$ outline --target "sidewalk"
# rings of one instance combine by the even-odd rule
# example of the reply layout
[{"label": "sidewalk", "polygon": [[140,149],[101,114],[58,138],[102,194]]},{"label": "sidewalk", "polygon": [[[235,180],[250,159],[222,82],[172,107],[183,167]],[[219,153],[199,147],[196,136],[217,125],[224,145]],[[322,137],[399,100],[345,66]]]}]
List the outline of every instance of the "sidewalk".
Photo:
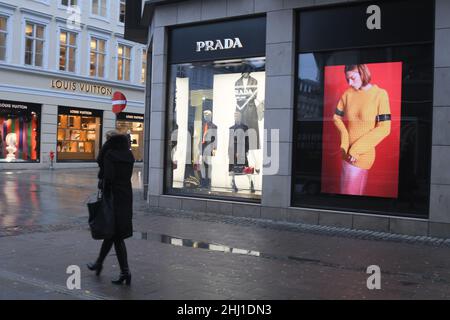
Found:
[{"label": "sidewalk", "polygon": [[[4,289],[0,298],[49,299],[179,299],[184,300],[199,299],[450,299],[449,285],[450,281],[450,248],[380,241],[361,240],[268,229],[251,226],[241,226],[224,222],[209,222],[197,220],[192,214],[182,217],[171,217],[161,213],[138,214],[134,222],[136,233],[127,243],[133,276],[132,287],[115,287],[109,283],[119,272],[114,252],[107,258],[103,274],[98,278],[85,268],[85,264],[96,257],[100,243],[90,239],[88,230],[81,225],[65,231],[41,232],[1,238],[0,257],[0,282]],[[382,291],[369,291],[366,286],[366,268],[373,264],[380,265],[382,272]],[[69,291],[66,287],[66,268],[70,265],[79,265],[82,270],[82,290]],[[212,250],[204,249],[207,242],[239,249],[234,253],[219,252],[228,250],[215,245]],[[203,242],[196,245],[188,240]]]},{"label": "sidewalk", "polygon": [[[86,195],[95,191],[95,173],[90,171],[59,172],[55,173],[41,172],[17,172],[12,175],[0,174],[0,200],[4,205],[0,209],[0,299],[177,299],[181,300],[202,299],[408,299],[450,299],[450,240],[387,235],[334,228],[292,224],[210,214],[149,209],[139,194],[139,179],[135,179],[134,237],[127,240],[129,261],[133,277],[131,287],[119,287],[111,285],[110,280],[118,275],[119,271],[114,251],[107,257],[102,275],[97,277],[85,267],[86,263],[95,260],[101,242],[92,240],[87,225],[87,212],[82,202]],[[66,286],[68,275],[66,270],[71,264],[81,267],[81,290],[69,290]],[[369,275],[366,271],[369,265],[378,265],[381,269],[381,290],[368,290],[366,284]]]}]

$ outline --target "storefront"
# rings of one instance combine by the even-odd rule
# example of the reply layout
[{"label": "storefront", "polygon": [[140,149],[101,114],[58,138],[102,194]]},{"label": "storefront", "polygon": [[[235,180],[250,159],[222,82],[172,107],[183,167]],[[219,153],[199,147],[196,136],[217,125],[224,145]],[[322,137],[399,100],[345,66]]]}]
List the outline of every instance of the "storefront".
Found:
[{"label": "storefront", "polygon": [[181,194],[220,198],[240,198],[258,202],[261,198],[264,115],[265,65],[265,33],[258,30],[265,30],[265,16],[249,19],[188,27],[175,28],[170,31],[169,80],[168,119],[166,137],[165,191],[170,194]]},{"label": "storefront", "polygon": [[100,149],[102,144],[102,127],[103,111],[97,110],[83,109],[58,106],[58,124],[56,156],[57,162],[74,161],[87,161],[94,162],[97,158]]},{"label": "storefront", "polygon": [[142,162],[144,159],[144,115],[131,113],[120,112],[117,116],[116,127],[119,132],[128,136],[133,154],[137,162]]},{"label": "storefront", "polygon": [[12,163],[29,162],[39,162],[40,138],[41,110],[41,105],[30,103],[18,102],[14,101],[0,100],[0,162]]},{"label": "storefront", "polygon": [[[365,26],[367,17],[367,4],[300,11],[297,18],[298,36],[296,106],[294,130],[293,187],[293,202],[294,206],[428,218],[429,209],[430,178],[433,110],[434,32],[434,7],[432,1],[427,4],[411,1],[394,1],[379,4],[382,13],[382,29],[374,31]],[[323,34],[323,30],[333,30],[332,35]],[[414,25],[407,21],[418,21]]]},{"label": "storefront", "polygon": [[[448,93],[450,74],[450,58],[443,42],[450,34],[450,8],[439,2],[425,0],[409,1],[402,0],[352,3],[335,1],[332,5],[309,5],[275,1],[247,7],[239,0],[221,15],[216,10],[219,2],[203,3],[201,10],[195,10],[197,2],[188,0],[151,3],[155,25],[149,29],[154,71],[148,88],[152,95],[147,110],[151,111],[149,178],[149,203],[153,206],[229,214],[352,228],[423,235],[450,235],[450,176],[443,172],[449,172],[450,141],[448,131],[450,100]],[[127,37],[139,39],[141,30],[130,24]],[[187,6],[199,14],[178,16]],[[241,134],[233,134],[238,128]]]}]

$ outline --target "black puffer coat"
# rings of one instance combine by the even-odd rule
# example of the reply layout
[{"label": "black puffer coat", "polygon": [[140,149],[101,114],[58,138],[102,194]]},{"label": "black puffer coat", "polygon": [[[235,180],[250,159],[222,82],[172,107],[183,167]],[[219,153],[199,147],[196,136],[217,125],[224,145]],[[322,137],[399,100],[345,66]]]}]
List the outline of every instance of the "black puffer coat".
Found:
[{"label": "black puffer coat", "polygon": [[105,208],[113,214],[115,219],[115,233],[114,237],[118,239],[124,239],[132,236],[133,232],[132,220],[133,210],[133,197],[131,179],[133,172],[133,168],[135,160],[133,155],[128,146],[128,138],[124,135],[117,135],[111,137],[103,146],[99,154],[97,161],[99,165],[100,169],[98,176],[100,180],[103,180],[103,197]]}]

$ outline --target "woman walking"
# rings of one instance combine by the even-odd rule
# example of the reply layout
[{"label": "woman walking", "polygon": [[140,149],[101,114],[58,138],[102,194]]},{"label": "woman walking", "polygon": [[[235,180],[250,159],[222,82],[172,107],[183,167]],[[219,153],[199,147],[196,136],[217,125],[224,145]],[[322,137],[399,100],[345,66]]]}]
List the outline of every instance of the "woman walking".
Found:
[{"label": "woman walking", "polygon": [[127,252],[124,239],[131,237],[133,233],[132,218],[132,209],[133,199],[131,179],[135,160],[128,146],[128,140],[126,136],[120,134],[116,131],[109,131],[106,135],[107,140],[100,151],[97,161],[100,169],[98,174],[99,182],[99,187],[103,192],[104,209],[110,214],[114,215],[115,227],[115,231],[112,238],[104,240],[101,247],[100,253],[95,263],[89,263],[88,268],[93,271],[96,271],[96,276],[100,275],[103,267],[103,262],[114,244],[115,249],[121,272],[119,278],[111,282],[114,284],[123,284],[124,282],[129,286],[131,282],[131,275],[128,264],[127,256]]}]

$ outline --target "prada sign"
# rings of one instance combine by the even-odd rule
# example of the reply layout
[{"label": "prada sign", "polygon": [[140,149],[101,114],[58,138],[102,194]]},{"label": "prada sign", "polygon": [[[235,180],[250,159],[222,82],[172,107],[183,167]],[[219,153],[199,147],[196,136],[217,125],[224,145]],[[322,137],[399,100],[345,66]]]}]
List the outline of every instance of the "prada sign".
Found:
[{"label": "prada sign", "polygon": [[253,18],[183,27],[172,28],[170,32],[169,63],[184,63],[238,58],[261,57],[265,56],[266,36],[266,17],[258,17]]},{"label": "prada sign", "polygon": [[229,39],[210,41],[212,40],[204,41],[198,41],[197,44],[197,48],[196,52],[201,52],[202,50],[207,51],[225,50],[239,48],[243,48],[242,41],[238,38],[231,39],[227,38]]}]

